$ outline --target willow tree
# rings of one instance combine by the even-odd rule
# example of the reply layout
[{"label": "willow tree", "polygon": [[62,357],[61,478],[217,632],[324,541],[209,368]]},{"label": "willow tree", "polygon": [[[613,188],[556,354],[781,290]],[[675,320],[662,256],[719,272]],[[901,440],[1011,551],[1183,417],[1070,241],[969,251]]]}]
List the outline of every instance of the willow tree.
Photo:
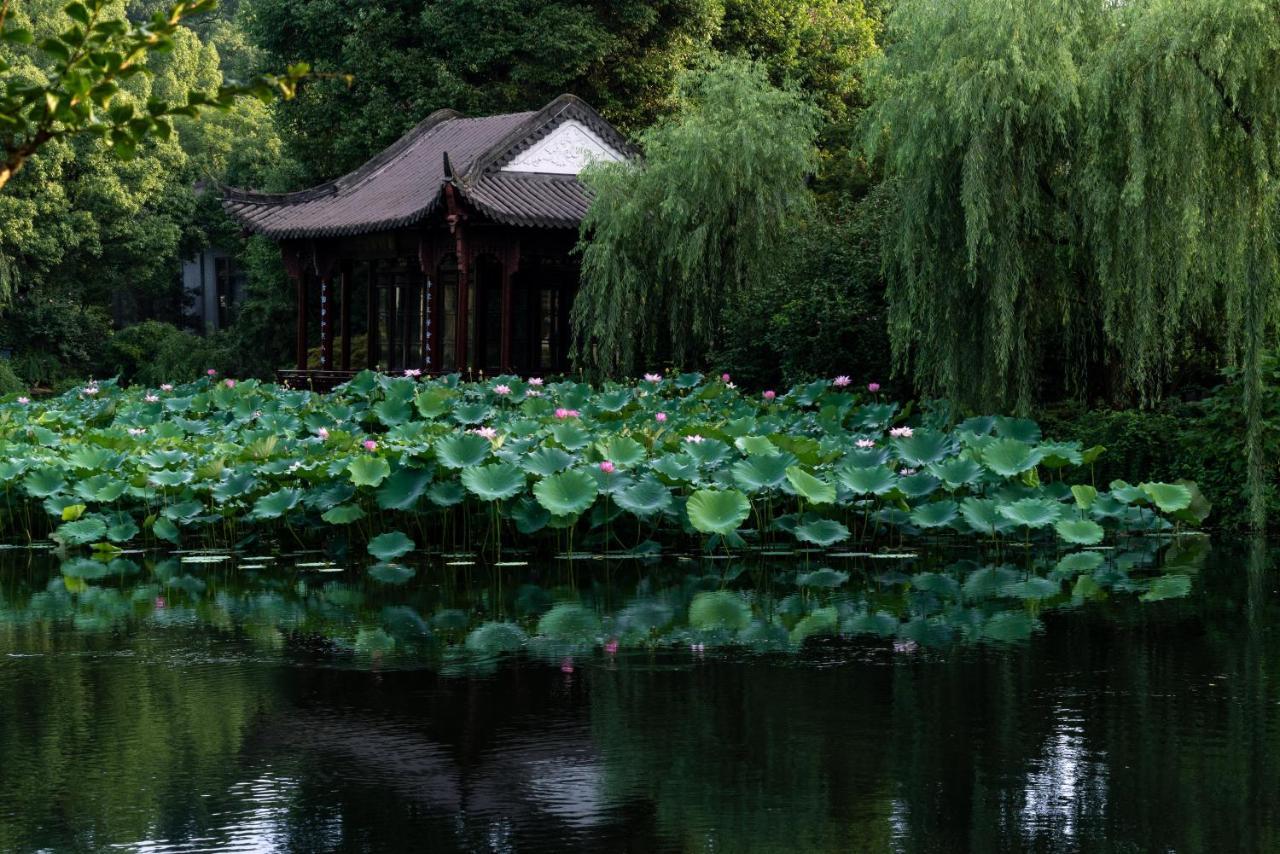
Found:
[{"label": "willow tree", "polygon": [[1087,363],[1106,364],[1111,379],[1143,403],[1158,399],[1194,333],[1212,338],[1224,362],[1244,368],[1254,518],[1262,521],[1264,473],[1260,450],[1261,355],[1269,345],[1276,315],[1278,288],[1276,169],[1280,162],[1280,4],[1261,0],[969,0],[954,3],[902,0],[889,20],[889,48],[876,73],[869,142],[900,191],[901,210],[889,236],[891,332],[896,361],[925,390],[982,406],[1030,407],[1047,364],[1079,373]]},{"label": "willow tree", "polygon": [[770,85],[760,65],[732,59],[706,72],[687,74],[681,81],[682,110],[640,135],[643,162],[599,165],[583,175],[595,196],[582,225],[582,286],[572,309],[579,364],[607,374],[632,374],[648,360],[661,359],[692,366],[702,362],[719,337],[725,304],[730,295],[759,283],[790,225],[811,204],[806,182],[814,167],[819,112],[799,92]]}]

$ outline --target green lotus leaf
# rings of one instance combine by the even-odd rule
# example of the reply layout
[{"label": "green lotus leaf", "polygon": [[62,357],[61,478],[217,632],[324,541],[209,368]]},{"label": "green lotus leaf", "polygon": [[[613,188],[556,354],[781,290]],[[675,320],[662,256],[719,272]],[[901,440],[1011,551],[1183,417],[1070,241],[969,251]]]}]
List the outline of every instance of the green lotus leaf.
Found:
[{"label": "green lotus leaf", "polygon": [[1000,514],[1010,521],[1020,526],[1031,528],[1041,528],[1054,523],[1061,517],[1062,505],[1058,502],[1046,499],[1026,498],[1007,504],[1001,504],[999,508]]},{"label": "green lotus leaf", "polygon": [[829,504],[835,501],[836,491],[834,486],[805,471],[798,466],[791,466],[786,471],[786,476],[793,489],[812,504],[818,505]]},{"label": "green lotus leaf", "polygon": [[216,483],[211,490],[213,497],[220,503],[225,503],[237,499],[244,498],[258,486],[258,480],[246,472],[232,472]]},{"label": "green lotus leaf", "polygon": [[671,490],[663,484],[653,479],[644,479],[635,483],[613,496],[613,500],[622,508],[642,518],[646,518],[655,514],[666,511],[672,504]]},{"label": "green lotus leaf", "polygon": [[1041,441],[1042,436],[1040,428],[1033,420],[999,416],[994,419],[996,434],[1001,437],[1009,438],[1022,443],[1036,443]]},{"label": "green lotus leaf", "polygon": [[394,427],[404,423],[412,417],[412,410],[408,400],[400,398],[388,398],[374,405],[372,411],[376,418],[384,425],[388,427]]},{"label": "green lotus leaf", "polygon": [[703,466],[715,466],[727,459],[730,454],[729,445],[717,439],[705,439],[700,442],[684,442],[684,453],[697,464]]},{"label": "green lotus leaf", "polygon": [[734,444],[740,451],[749,456],[772,455],[778,455],[779,449],[766,436],[759,436],[749,435],[736,438]]},{"label": "green lotus leaf", "polygon": [[867,468],[852,467],[847,465],[843,465],[834,472],[840,482],[852,492],[858,495],[882,495],[897,487],[897,478],[891,471],[883,466],[878,466]]},{"label": "green lotus leaf", "polygon": [[945,499],[917,506],[911,513],[911,519],[912,523],[922,528],[937,528],[949,525],[958,517],[960,509],[958,504],[954,501]]},{"label": "green lotus leaf", "polygon": [[571,452],[584,448],[591,443],[591,435],[578,424],[573,422],[566,422],[555,425],[552,429],[552,435],[556,442]]},{"label": "green lotus leaf", "polygon": [[514,465],[502,462],[465,469],[461,475],[461,482],[468,491],[485,501],[495,501],[508,499],[523,491],[526,485],[524,473]]},{"label": "green lotus leaf", "polygon": [[727,591],[702,591],[695,595],[689,607],[688,623],[692,628],[703,631],[722,629],[733,631],[741,631],[751,624],[751,608],[740,595]]},{"label": "green lotus leaf", "polygon": [[1131,486],[1123,480],[1112,481],[1109,487],[1111,496],[1125,504],[1147,504],[1151,497],[1140,487]]},{"label": "green lotus leaf", "polygon": [[377,504],[381,509],[400,510],[412,510],[426,491],[434,475],[430,470],[415,468],[400,468],[389,476],[377,491]]},{"label": "green lotus leaf", "polygon": [[850,535],[849,528],[837,521],[826,519],[819,519],[796,526],[793,533],[798,540],[813,543],[824,548],[847,539]]},{"label": "green lotus leaf", "polygon": [[359,505],[345,504],[333,507],[323,513],[320,518],[329,524],[344,525],[363,519],[367,515]]},{"label": "green lotus leaf", "polygon": [[919,472],[915,474],[899,477],[895,488],[908,498],[922,498],[930,495],[937,490],[941,483],[939,479],[925,472]]},{"label": "green lotus leaf", "polygon": [[107,539],[115,543],[127,542],[135,537],[140,531],[136,523],[128,513],[122,512],[107,515],[106,519],[108,526],[106,532]]},{"label": "green lotus leaf", "polygon": [[366,548],[369,554],[381,561],[391,561],[412,551],[415,547],[415,542],[401,531],[391,531],[372,538],[368,543]]},{"label": "green lotus leaf", "polygon": [[1192,500],[1192,492],[1186,485],[1175,483],[1142,483],[1139,487],[1163,513],[1172,513],[1190,508]]},{"label": "green lotus leaf", "polygon": [[127,491],[129,484],[108,474],[98,474],[85,479],[76,484],[75,489],[76,494],[87,501],[102,502],[107,503],[115,501]]},{"label": "green lotus leaf", "polygon": [[546,527],[551,519],[551,514],[532,497],[525,496],[514,502],[509,511],[509,515],[516,523],[517,530],[522,534],[528,535],[536,533]]},{"label": "green lotus leaf", "polygon": [[846,572],[842,572],[827,568],[822,568],[817,570],[801,573],[796,577],[796,584],[801,587],[832,589],[846,584],[850,575]]},{"label": "green lotus leaf", "polygon": [[65,479],[59,470],[51,468],[43,468],[32,471],[24,478],[23,483],[24,488],[29,495],[36,498],[44,498],[59,492],[65,485]]},{"label": "green lotus leaf", "polygon": [[175,487],[188,483],[194,479],[194,472],[189,470],[169,470],[165,469],[152,472],[147,479],[150,483],[163,487]]},{"label": "green lotus leaf", "polygon": [[572,603],[561,603],[552,608],[540,618],[536,628],[536,634],[557,640],[580,643],[594,643],[600,631],[600,622],[595,613],[578,604]]},{"label": "green lotus leaf", "polygon": [[524,456],[520,461],[520,465],[527,471],[544,477],[555,474],[569,467],[576,457],[559,448],[551,447],[543,447]]},{"label": "green lotus leaf", "polygon": [[113,455],[110,451],[105,448],[88,445],[80,445],[65,456],[66,462],[74,468],[85,471],[101,471],[108,468]]},{"label": "green lotus leaf", "polygon": [[162,514],[181,525],[189,524],[204,513],[205,509],[201,502],[192,500],[170,504],[163,508]]},{"label": "green lotus leaf", "polygon": [[862,612],[853,615],[842,623],[841,630],[851,635],[872,635],[880,637],[890,637],[897,633],[900,623],[894,615],[884,611],[874,613]]},{"label": "green lotus leaf", "polygon": [[1042,455],[1041,464],[1051,469],[1059,469],[1069,465],[1074,466],[1081,465],[1083,461],[1083,456],[1078,442],[1070,443],[1055,442],[1041,444],[1037,449]]},{"label": "green lotus leaf", "polygon": [[949,488],[954,489],[964,485],[976,483],[981,477],[983,473],[983,467],[974,460],[968,457],[956,457],[943,462],[929,466],[929,472],[943,481]]},{"label": "green lotus leaf", "polygon": [[615,389],[597,394],[592,402],[595,409],[606,412],[616,413],[622,410],[632,399],[631,391],[624,389]]},{"label": "green lotus leaf", "polygon": [[67,522],[59,526],[52,535],[54,539],[68,546],[82,545],[103,540],[107,531],[107,524],[103,518],[96,516],[87,516],[74,521]]},{"label": "green lotus leaf", "polygon": [[541,479],[534,485],[533,492],[539,504],[552,514],[560,516],[576,516],[590,507],[594,502],[598,493],[598,486],[594,477],[581,469],[573,469]]},{"label": "green lotus leaf", "polygon": [[1011,438],[1002,438],[991,442],[982,452],[983,463],[990,470],[1003,477],[1014,477],[1036,466],[1042,458],[1041,451],[1017,439]]},{"label": "green lotus leaf", "polygon": [[1094,521],[1083,519],[1062,519],[1055,524],[1055,529],[1060,539],[1069,543],[1083,545],[1095,545],[1103,540],[1104,533],[1103,528]]},{"label": "green lotus leaf", "polygon": [[390,465],[384,458],[369,455],[359,457],[353,460],[348,464],[347,469],[351,483],[357,486],[376,487],[384,481],[390,474]]},{"label": "green lotus leaf", "polygon": [[749,515],[751,510],[750,502],[741,491],[731,490],[698,490],[689,497],[686,507],[689,520],[695,529],[702,533],[728,535],[736,531]]},{"label": "green lotus leaf", "polygon": [[152,528],[152,533],[157,537],[177,545],[179,541],[180,533],[176,525],[170,520],[162,516],[155,519]]},{"label": "green lotus leaf", "polygon": [[680,374],[676,377],[673,384],[678,389],[687,390],[697,387],[702,381],[704,376],[700,373],[694,372],[690,372]]},{"label": "green lotus leaf", "polygon": [[431,484],[427,491],[427,497],[435,505],[441,507],[451,507],[461,503],[465,498],[466,492],[460,481],[455,480],[438,481]]},{"label": "green lotus leaf", "polygon": [[795,457],[787,453],[773,453],[773,454],[753,456],[735,463],[730,469],[735,482],[738,486],[750,492],[779,488],[786,480],[786,470],[796,462]]},{"label": "green lotus leaf", "polygon": [[1082,510],[1087,511],[1091,508],[1098,497],[1098,493],[1096,489],[1089,485],[1073,485],[1071,488],[1071,493],[1078,507]]},{"label": "green lotus leaf", "polygon": [[1006,597],[1024,599],[1040,599],[1051,598],[1061,593],[1061,587],[1059,582],[1050,579],[1039,577],[1033,577],[1024,581],[1008,584],[1001,591],[1001,595]]},{"label": "green lotus leaf", "polygon": [[420,415],[427,419],[435,419],[451,411],[453,401],[457,394],[456,390],[437,386],[424,389],[415,396],[415,405]]},{"label": "green lotus leaf", "polygon": [[473,433],[456,433],[442,439],[435,443],[434,450],[437,458],[442,465],[452,469],[462,469],[482,463],[489,455],[492,447],[490,441],[481,436]]},{"label": "green lotus leaf", "polygon": [[889,462],[890,454],[887,448],[857,448],[847,452],[841,463],[840,468],[849,468],[854,469],[883,467]]},{"label": "green lotus leaf", "polygon": [[519,651],[527,641],[527,635],[518,624],[507,622],[487,622],[472,630],[468,635],[464,643],[466,650],[475,654],[488,656]]},{"label": "green lotus leaf", "polygon": [[670,479],[679,482],[691,482],[698,477],[697,467],[690,459],[681,454],[668,454],[650,462],[651,468]]},{"label": "green lotus leaf", "polygon": [[493,410],[487,403],[458,403],[453,407],[452,418],[460,424],[465,425],[476,424],[490,420],[493,414]]},{"label": "green lotus leaf", "polygon": [[952,442],[946,435],[935,431],[922,429],[916,431],[910,436],[893,439],[892,443],[902,461],[912,467],[920,467],[939,462],[952,451]]},{"label": "green lotus leaf", "polygon": [[1174,511],[1172,515],[1177,519],[1187,524],[1197,526],[1203,524],[1211,513],[1212,505],[1202,493],[1195,481],[1183,480],[1177,483],[1186,487],[1191,494],[1191,501],[1189,506],[1182,510]]},{"label": "green lotus leaf", "polygon": [[645,459],[646,453],[645,447],[630,437],[615,435],[604,441],[596,442],[596,447],[603,459],[608,460],[619,466],[633,466]]},{"label": "green lotus leaf", "polygon": [[291,488],[285,488],[261,497],[254,503],[253,514],[258,519],[271,519],[278,518],[297,507],[303,495],[301,489]]}]

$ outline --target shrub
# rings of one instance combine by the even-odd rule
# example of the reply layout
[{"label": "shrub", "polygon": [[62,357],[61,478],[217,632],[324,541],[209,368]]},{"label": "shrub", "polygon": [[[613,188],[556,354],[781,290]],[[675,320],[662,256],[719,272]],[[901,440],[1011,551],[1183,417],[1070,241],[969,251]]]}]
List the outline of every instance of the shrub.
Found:
[{"label": "shrub", "polygon": [[26,385],[15,372],[8,360],[0,360],[0,395],[6,395],[18,393],[26,391]]},{"label": "shrub", "polygon": [[0,320],[0,345],[10,350],[13,371],[29,386],[53,386],[67,378],[101,374],[106,343],[110,337],[110,321],[105,311],[97,307],[86,307],[70,297],[60,296],[23,297],[19,295]]},{"label": "shrub", "polygon": [[203,337],[160,321],[146,321],[122,329],[112,336],[108,349],[109,372],[118,375],[122,382],[155,386],[165,382],[181,382],[195,379],[211,367],[222,373],[228,372],[230,359],[222,337],[215,336]]}]

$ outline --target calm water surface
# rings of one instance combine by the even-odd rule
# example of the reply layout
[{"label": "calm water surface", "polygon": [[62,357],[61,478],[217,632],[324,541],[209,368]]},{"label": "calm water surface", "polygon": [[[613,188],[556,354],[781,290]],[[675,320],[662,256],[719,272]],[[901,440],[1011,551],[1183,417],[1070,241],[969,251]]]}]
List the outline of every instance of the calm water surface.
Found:
[{"label": "calm water surface", "polygon": [[[437,559],[409,577],[328,566],[316,555],[279,558],[133,555],[107,569],[31,551],[4,551],[0,571],[0,851],[27,851],[996,852],[1280,851],[1280,572],[1267,546],[1243,544],[1209,551],[1178,571],[1192,575],[1190,595],[1147,602],[1120,583],[1105,598],[1036,600],[1004,596],[949,607],[946,589],[907,590],[918,563],[828,559],[852,578],[834,588],[796,588],[796,564],[746,566],[670,560],[641,565],[595,561],[504,567],[499,579],[461,561]],[[687,626],[688,603],[698,590],[728,588],[788,626],[821,605],[847,618],[865,601],[917,620],[882,636],[817,637],[795,646],[774,635],[744,647]],[[576,602],[605,622],[576,638],[572,626],[503,655],[467,638],[478,624],[501,617],[532,630],[555,603]],[[958,564],[938,573],[962,583],[972,566]],[[613,655],[600,644],[616,634],[625,640]]]}]

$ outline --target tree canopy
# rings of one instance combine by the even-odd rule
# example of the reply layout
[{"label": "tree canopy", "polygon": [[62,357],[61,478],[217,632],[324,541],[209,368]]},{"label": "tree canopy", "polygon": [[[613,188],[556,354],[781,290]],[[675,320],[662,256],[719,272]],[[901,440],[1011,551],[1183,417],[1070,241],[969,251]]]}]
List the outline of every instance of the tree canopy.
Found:
[{"label": "tree canopy", "polygon": [[645,360],[664,358],[688,365],[702,360],[717,343],[727,299],[760,283],[781,237],[811,203],[806,181],[814,167],[819,113],[801,93],[771,86],[762,66],[732,59],[711,70],[686,74],[682,85],[683,109],[640,135],[644,163],[597,166],[583,176],[596,195],[582,226],[582,287],[572,309],[581,363],[611,374],[633,374]]},{"label": "tree canopy", "polygon": [[[1242,362],[1250,389],[1245,406],[1256,407],[1260,365],[1277,306],[1276,171],[1280,142],[1280,8],[1263,0],[1151,0],[1119,4],[1103,0],[973,0],[963,3],[900,0],[888,21],[888,48],[875,76],[868,140],[901,198],[889,232],[891,334],[897,359],[924,390],[981,405],[1029,407],[1047,382],[1083,385],[1088,367],[1105,368],[1112,391],[1154,399],[1197,333],[1215,344],[1224,362]],[[1255,485],[1262,464],[1252,441]]]}]

